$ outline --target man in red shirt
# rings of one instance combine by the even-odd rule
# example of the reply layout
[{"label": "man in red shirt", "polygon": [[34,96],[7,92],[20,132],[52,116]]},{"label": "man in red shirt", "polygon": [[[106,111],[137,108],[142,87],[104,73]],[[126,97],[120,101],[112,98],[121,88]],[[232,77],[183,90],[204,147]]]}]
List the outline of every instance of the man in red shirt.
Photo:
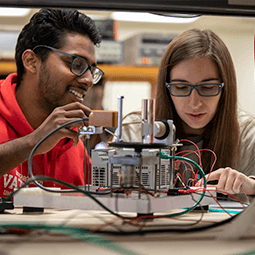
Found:
[{"label": "man in red shirt", "polygon": [[[33,16],[30,21],[22,30],[17,41],[15,58],[17,66],[17,74],[11,74],[4,80],[0,81],[0,160],[1,164],[0,171],[0,196],[7,196],[16,188],[29,179],[28,166],[27,160],[34,146],[50,132],[63,124],[89,116],[91,110],[82,103],[89,89],[103,76],[103,72],[96,66],[95,45],[99,44],[101,39],[94,22],[84,14],[77,11],[70,10],[42,9]],[[33,174],[49,176],[76,185],[84,185],[84,154],[87,162],[89,160],[82,143],[79,139],[77,129],[83,123],[77,123],[61,129],[55,133],[38,147],[33,158]],[[45,183],[46,186],[64,187],[54,183]]]}]

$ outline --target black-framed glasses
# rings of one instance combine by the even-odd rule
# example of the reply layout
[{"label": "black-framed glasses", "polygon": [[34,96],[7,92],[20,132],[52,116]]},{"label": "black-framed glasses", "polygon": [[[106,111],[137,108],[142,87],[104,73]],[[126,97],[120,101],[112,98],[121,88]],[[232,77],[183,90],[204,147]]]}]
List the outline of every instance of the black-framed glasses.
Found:
[{"label": "black-framed glasses", "polygon": [[82,57],[67,53],[53,47],[45,45],[38,45],[33,48],[33,51],[38,48],[44,47],[42,48],[47,48],[53,51],[67,56],[71,58],[72,60],[70,67],[70,70],[71,72],[79,77],[83,75],[88,69],[91,71],[92,76],[93,84],[95,84],[101,79],[104,74],[104,72],[99,68],[95,66],[91,66],[87,63],[86,59],[82,58]]},{"label": "black-framed glasses", "polygon": [[193,85],[185,83],[176,83],[172,82],[174,83],[166,83],[166,87],[168,88],[169,92],[172,96],[181,97],[186,97],[190,95],[192,92],[194,88],[200,96],[207,97],[211,97],[219,95],[219,94],[221,90],[224,86],[224,83],[202,83],[198,85]]}]

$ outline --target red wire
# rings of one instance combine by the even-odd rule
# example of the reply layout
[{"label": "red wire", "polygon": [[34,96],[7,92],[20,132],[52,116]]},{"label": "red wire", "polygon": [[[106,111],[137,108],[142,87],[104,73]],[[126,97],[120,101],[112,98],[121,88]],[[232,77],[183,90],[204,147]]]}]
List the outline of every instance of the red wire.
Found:
[{"label": "red wire", "polygon": [[[183,181],[185,178],[184,177],[184,173],[188,170],[192,171],[192,172],[195,177],[195,173],[192,166],[189,162],[185,162],[185,164],[187,164],[190,168],[191,169],[187,168],[183,171]],[[192,175],[192,177],[193,177],[193,176]]]},{"label": "red wire", "polygon": [[[213,198],[216,202],[221,208],[222,209],[225,211],[225,209],[221,206],[216,198],[212,195],[210,190],[206,188],[200,187],[196,189],[180,190],[178,191],[181,193],[185,193],[183,194],[190,193],[195,193],[200,190],[205,191],[207,191]],[[224,193],[222,194],[228,195],[230,196],[238,202],[243,206],[244,209],[245,207],[244,205],[237,197],[230,193],[225,191],[215,189],[215,192]]]},{"label": "red wire", "polygon": [[218,201],[212,194],[208,189],[207,191],[218,205],[220,206],[220,208],[230,216],[232,217],[232,215],[224,209]]},{"label": "red wire", "polygon": [[[201,154],[200,152],[203,151],[207,151],[211,152],[214,156],[214,160],[210,169],[207,179],[208,180],[210,176],[211,172],[212,172],[217,160],[217,157],[215,152],[210,149],[199,149],[197,145],[193,142],[187,139],[181,139],[180,142],[185,141],[189,142],[194,145],[197,149],[196,151],[189,150],[183,151],[181,151],[175,154],[178,155],[182,153],[187,153],[182,156],[186,156],[192,153],[194,153],[198,156],[199,162],[200,167],[203,169],[202,167]],[[183,175],[183,180],[184,178],[184,174]],[[199,172],[198,170],[197,173]],[[185,169],[184,173],[185,171],[186,171]]]},{"label": "red wire", "polygon": [[181,139],[180,142],[181,142],[185,141],[190,143],[194,145],[196,147],[199,157],[199,164],[202,169],[202,167],[201,156],[199,148],[195,142],[194,144],[194,142],[187,139]]},{"label": "red wire", "polygon": [[208,180],[211,173],[217,160],[217,156],[215,152],[210,149],[201,149],[201,151],[207,151],[211,152],[214,156],[214,161],[209,172],[207,179]]}]

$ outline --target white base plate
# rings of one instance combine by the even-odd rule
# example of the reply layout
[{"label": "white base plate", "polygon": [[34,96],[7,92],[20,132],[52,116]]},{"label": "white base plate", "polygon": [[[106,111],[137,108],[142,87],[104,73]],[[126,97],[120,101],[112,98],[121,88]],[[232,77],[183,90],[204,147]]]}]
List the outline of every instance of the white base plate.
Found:
[{"label": "white base plate", "polygon": [[[127,198],[115,196],[111,197],[104,195],[99,196],[95,196],[101,203],[111,210],[117,212],[132,212],[144,214],[147,214],[166,211],[174,209],[180,209],[192,207],[195,203],[192,199],[191,195],[168,196],[165,194],[158,198],[155,198],[148,195],[142,195],[140,200],[135,193],[133,196]],[[89,197],[80,194],[74,193],[57,195],[53,193],[48,192],[41,192],[38,194],[35,193],[31,194],[28,192],[18,192],[14,197],[14,206],[36,207],[43,208],[73,209],[90,210],[106,210]],[[212,202],[212,198],[205,196],[201,201],[200,205],[204,206],[208,205]],[[200,195],[196,194],[192,194],[196,202],[200,197]]]}]

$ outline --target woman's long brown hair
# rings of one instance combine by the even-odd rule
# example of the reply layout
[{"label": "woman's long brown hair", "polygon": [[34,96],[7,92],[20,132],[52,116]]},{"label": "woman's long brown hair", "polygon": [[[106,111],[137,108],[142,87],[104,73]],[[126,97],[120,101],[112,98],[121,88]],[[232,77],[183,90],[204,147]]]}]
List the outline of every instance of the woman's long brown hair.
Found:
[{"label": "woman's long brown hair", "polygon": [[[165,84],[170,81],[170,77],[172,68],[184,60],[194,57],[210,57],[215,63],[218,68],[220,77],[224,83],[224,88],[223,88],[216,113],[214,117],[207,126],[203,135],[204,139],[204,148],[213,150],[217,156],[217,161],[214,170],[223,167],[230,167],[235,168],[238,160],[239,150],[239,127],[237,119],[237,94],[235,70],[231,56],[226,46],[223,42],[216,34],[209,30],[203,30],[193,29],[185,32],[173,39],[168,46],[162,58],[159,69],[158,76],[156,103],[156,119],[173,119],[177,132],[177,137],[185,135],[180,124],[180,119],[177,113]],[[215,158],[210,152],[203,153],[202,160],[205,171],[207,174]]]}]

